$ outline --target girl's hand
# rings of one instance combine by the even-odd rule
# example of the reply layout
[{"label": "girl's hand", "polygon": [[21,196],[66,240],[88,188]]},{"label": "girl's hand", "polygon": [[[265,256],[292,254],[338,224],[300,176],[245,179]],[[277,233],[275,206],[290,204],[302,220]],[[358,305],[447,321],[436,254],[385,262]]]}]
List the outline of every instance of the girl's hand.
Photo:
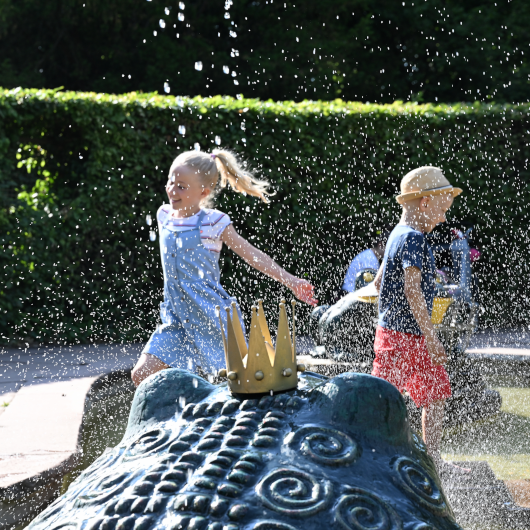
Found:
[{"label": "girl's hand", "polygon": [[315,306],[319,303],[314,297],[314,287],[307,281],[299,278],[295,278],[291,286],[289,286],[295,295],[299,300],[304,302],[310,305]]}]

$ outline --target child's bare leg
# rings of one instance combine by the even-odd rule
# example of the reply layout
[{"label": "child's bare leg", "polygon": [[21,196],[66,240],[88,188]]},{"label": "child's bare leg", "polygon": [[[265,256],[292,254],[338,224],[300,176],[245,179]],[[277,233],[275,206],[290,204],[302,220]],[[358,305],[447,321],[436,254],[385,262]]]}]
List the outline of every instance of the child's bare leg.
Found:
[{"label": "child's bare leg", "polygon": [[143,353],[133,369],[131,375],[132,380],[135,386],[139,386],[141,382],[151,375],[169,367],[169,366],[152,354],[147,353]]},{"label": "child's bare leg", "polygon": [[440,449],[442,434],[442,430],[444,415],[445,400],[440,400],[423,407],[422,418],[423,439],[429,453],[438,467],[441,460]]},{"label": "child's bare leg", "polygon": [[439,472],[445,471],[449,473],[466,474],[472,471],[467,468],[463,468],[442,460],[440,452],[444,416],[445,400],[440,400],[423,407],[422,418],[423,436],[424,442],[431,457],[432,457]]}]

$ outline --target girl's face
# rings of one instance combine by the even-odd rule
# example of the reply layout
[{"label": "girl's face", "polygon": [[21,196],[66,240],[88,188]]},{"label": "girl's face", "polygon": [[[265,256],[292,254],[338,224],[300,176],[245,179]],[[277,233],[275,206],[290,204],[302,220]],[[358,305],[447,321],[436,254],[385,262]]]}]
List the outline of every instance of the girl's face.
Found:
[{"label": "girl's face", "polygon": [[166,187],[168,198],[173,210],[185,217],[195,214],[200,210],[200,202],[209,195],[210,189],[204,186],[200,177],[193,168],[183,165],[179,165],[172,168]]}]

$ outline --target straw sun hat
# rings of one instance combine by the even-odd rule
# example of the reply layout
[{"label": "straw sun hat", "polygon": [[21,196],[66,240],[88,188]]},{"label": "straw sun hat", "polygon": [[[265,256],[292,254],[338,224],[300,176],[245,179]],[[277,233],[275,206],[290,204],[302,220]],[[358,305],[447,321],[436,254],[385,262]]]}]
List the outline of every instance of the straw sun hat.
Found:
[{"label": "straw sun hat", "polygon": [[425,166],[413,170],[404,176],[401,182],[401,193],[396,198],[397,202],[401,204],[412,199],[428,196],[438,195],[446,193],[452,193],[454,198],[462,192],[461,188],[453,187],[443,174],[441,169],[431,166]]}]

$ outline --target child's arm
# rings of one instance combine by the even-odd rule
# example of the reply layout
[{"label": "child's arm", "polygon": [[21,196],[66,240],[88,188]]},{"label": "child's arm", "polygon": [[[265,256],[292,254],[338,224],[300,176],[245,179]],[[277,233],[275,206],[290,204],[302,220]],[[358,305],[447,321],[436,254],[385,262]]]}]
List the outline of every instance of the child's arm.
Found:
[{"label": "child's arm", "polygon": [[273,278],[292,290],[297,298],[313,306],[317,305],[317,300],[314,299],[314,288],[308,281],[297,278],[287,272],[277,264],[267,255],[253,246],[245,239],[236,232],[233,225],[228,225],[221,235],[222,241],[232,250],[246,261],[249,265]]},{"label": "child's arm", "polygon": [[434,365],[444,365],[447,361],[447,356],[442,344],[436,334],[428,313],[425,299],[421,287],[421,271],[416,267],[407,267],[405,270],[405,276],[404,289],[406,298],[409,304],[414,317],[419,326],[421,331],[425,338],[427,348],[431,356],[432,361]]},{"label": "child's arm", "polygon": [[374,285],[378,293],[379,292],[380,292],[384,267],[385,266],[382,262],[379,268],[374,281]]}]

